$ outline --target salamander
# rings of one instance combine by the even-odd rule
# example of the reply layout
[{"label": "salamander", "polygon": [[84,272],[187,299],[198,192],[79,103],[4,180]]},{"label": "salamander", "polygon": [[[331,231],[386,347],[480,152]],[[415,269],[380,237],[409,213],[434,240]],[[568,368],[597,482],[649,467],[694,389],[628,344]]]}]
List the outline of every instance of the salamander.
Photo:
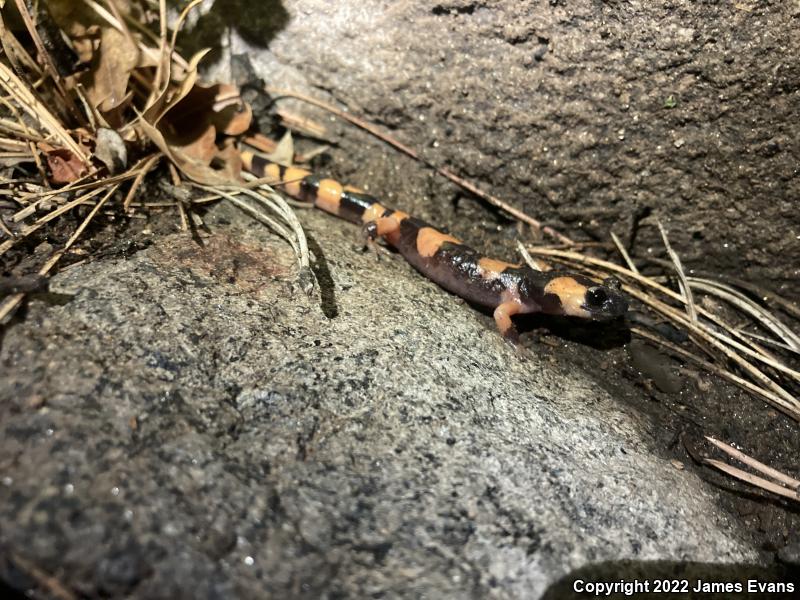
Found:
[{"label": "salamander", "polygon": [[514,315],[539,312],[551,315],[562,315],[594,320],[606,320],[625,315],[629,304],[621,292],[618,280],[612,277],[600,284],[580,274],[560,271],[538,271],[525,264],[514,264],[486,257],[456,238],[419,219],[404,212],[386,207],[373,196],[357,188],[345,186],[333,179],[320,177],[304,169],[278,165],[244,150],[242,157],[244,168],[257,176],[269,178],[282,185],[287,194],[301,201],[306,201],[331,214],[361,225],[366,239],[373,241],[380,238],[396,250],[416,269],[443,288],[472,303],[492,309],[495,322],[501,334],[514,342],[519,337],[512,321]]}]

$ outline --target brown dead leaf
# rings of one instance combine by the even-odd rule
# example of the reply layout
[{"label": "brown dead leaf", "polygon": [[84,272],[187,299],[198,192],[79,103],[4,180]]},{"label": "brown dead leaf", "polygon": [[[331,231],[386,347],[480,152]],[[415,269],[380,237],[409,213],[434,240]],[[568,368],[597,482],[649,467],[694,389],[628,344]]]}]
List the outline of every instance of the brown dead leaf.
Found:
[{"label": "brown dead leaf", "polygon": [[87,91],[87,95],[92,104],[98,107],[103,114],[119,106],[128,98],[128,83],[132,70],[137,66],[139,58],[139,51],[136,45],[124,34],[110,27],[104,27],[101,33],[100,47],[95,51],[91,69],[82,77],[82,81]]},{"label": "brown dead leaf", "polygon": [[81,63],[89,63],[100,43],[100,25],[93,11],[83,1],[67,0],[50,0],[45,4],[53,20],[71,41]]},{"label": "brown dead leaf", "polygon": [[233,183],[237,181],[241,170],[241,161],[231,139],[225,142],[221,148],[217,144],[218,134],[237,135],[249,129],[252,118],[252,109],[242,101],[237,88],[231,85],[219,84],[206,87],[197,85],[197,64],[205,53],[197,54],[190,62],[191,69],[177,91],[170,93],[170,101],[165,100],[168,94],[164,93],[142,116],[141,129],[175,164],[186,175],[194,181],[208,184]]},{"label": "brown dead leaf", "polygon": [[[188,136],[183,132],[171,135],[164,131],[163,127],[159,128],[167,143],[173,148],[178,150],[187,156],[202,162],[209,164],[216,155],[218,151],[216,144],[217,133],[212,124],[200,129],[194,129]],[[162,125],[166,124],[162,120]]]},{"label": "brown dead leaf", "polygon": [[55,184],[65,184],[77,180],[88,172],[87,166],[80,157],[76,156],[73,152],[65,148],[53,148],[46,144],[39,144],[40,149],[44,152],[51,174],[50,181]]},{"label": "brown dead leaf", "polygon": [[[241,161],[239,153],[231,146],[215,151],[215,155],[208,161],[191,155],[200,153],[199,147],[194,147],[190,144],[183,146],[169,144],[160,130],[141,118],[138,125],[146,136],[150,138],[156,145],[187,177],[197,182],[209,185],[229,184],[238,182],[241,170]],[[214,130],[212,126],[210,130],[213,134]]]},{"label": "brown dead leaf", "polygon": [[[96,9],[85,2],[72,0],[48,0],[46,5],[54,21],[70,40],[81,62],[90,65],[89,69],[75,77],[83,87],[90,104],[104,114],[114,111],[114,118],[107,120],[117,126],[121,125],[118,114],[131,99],[128,84],[133,69],[148,67],[153,61],[140,50],[140,36],[121,26],[113,26],[103,19]],[[126,0],[114,0],[112,12],[118,15],[130,14],[130,3]]]},{"label": "brown dead leaf", "polygon": [[200,61],[211,49],[204,49],[194,55],[190,61],[184,78],[181,82],[179,89],[175,93],[168,85],[164,88],[146,109],[144,113],[144,119],[153,124],[157,124],[165,114],[173,108],[178,103],[193,89],[198,77],[197,69]]},{"label": "brown dead leaf", "polygon": [[197,84],[181,100],[173,105],[165,117],[174,131],[187,132],[200,130],[204,131],[208,125],[213,125],[217,132],[229,135],[239,135],[249,129],[252,119],[252,111],[249,106],[243,102],[236,87],[228,84],[216,84],[208,87]]}]

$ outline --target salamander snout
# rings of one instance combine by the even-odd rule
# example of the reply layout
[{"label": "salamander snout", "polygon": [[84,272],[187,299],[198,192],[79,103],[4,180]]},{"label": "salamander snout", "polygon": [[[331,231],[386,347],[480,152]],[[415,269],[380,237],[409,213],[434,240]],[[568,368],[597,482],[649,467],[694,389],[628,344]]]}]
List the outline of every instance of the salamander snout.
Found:
[{"label": "salamander snout", "polygon": [[620,281],[613,277],[610,277],[603,281],[603,285],[595,285],[587,288],[582,307],[590,314],[590,318],[598,320],[612,319],[623,315],[627,312],[628,306],[627,300],[620,290]]}]

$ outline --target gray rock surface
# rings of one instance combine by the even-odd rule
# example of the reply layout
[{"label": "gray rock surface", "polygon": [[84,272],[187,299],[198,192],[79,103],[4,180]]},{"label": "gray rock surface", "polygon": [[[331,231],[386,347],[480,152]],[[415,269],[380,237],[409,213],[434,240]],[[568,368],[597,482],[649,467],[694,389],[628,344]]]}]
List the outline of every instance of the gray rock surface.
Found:
[{"label": "gray rock surface", "polygon": [[294,288],[296,273],[290,248],[228,207],[217,207],[209,219],[215,232],[201,248],[185,234],[169,235],[130,258],[94,262],[69,269],[54,279],[53,290],[75,294],[70,303],[54,306],[32,300],[24,321],[7,330],[0,353],[0,458],[0,541],[6,551],[40,567],[70,589],[89,596],[152,598],[320,598],[325,597],[536,598],[556,579],[587,563],[617,559],[741,562],[757,559],[700,480],[652,454],[635,415],[625,413],[581,371],[546,361],[546,353],[514,351],[493,330],[491,320],[420,277],[401,260],[354,251],[352,226],[311,211],[301,217],[327,259],[331,287],[309,298]]}]

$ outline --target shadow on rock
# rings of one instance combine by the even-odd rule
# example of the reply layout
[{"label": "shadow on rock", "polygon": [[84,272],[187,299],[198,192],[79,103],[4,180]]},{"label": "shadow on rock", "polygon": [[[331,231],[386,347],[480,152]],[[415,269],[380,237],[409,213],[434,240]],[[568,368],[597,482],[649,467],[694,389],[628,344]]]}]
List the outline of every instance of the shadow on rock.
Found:
[{"label": "shadow on rock", "polygon": [[630,342],[631,336],[627,325],[623,319],[616,319],[608,321],[592,321],[581,319],[539,314],[518,316],[518,326],[521,334],[539,329],[544,329],[555,336],[569,341],[576,342],[600,350],[607,350],[623,346]]},{"label": "shadow on rock", "polygon": [[210,10],[200,17],[193,27],[185,27],[182,42],[182,47],[186,55],[191,55],[205,48],[212,48],[209,61],[213,62],[220,58],[223,37],[231,30],[235,30],[245,41],[257,47],[266,48],[274,37],[289,24],[290,17],[280,0],[264,0],[260,2],[249,2],[245,0],[216,0]]}]

